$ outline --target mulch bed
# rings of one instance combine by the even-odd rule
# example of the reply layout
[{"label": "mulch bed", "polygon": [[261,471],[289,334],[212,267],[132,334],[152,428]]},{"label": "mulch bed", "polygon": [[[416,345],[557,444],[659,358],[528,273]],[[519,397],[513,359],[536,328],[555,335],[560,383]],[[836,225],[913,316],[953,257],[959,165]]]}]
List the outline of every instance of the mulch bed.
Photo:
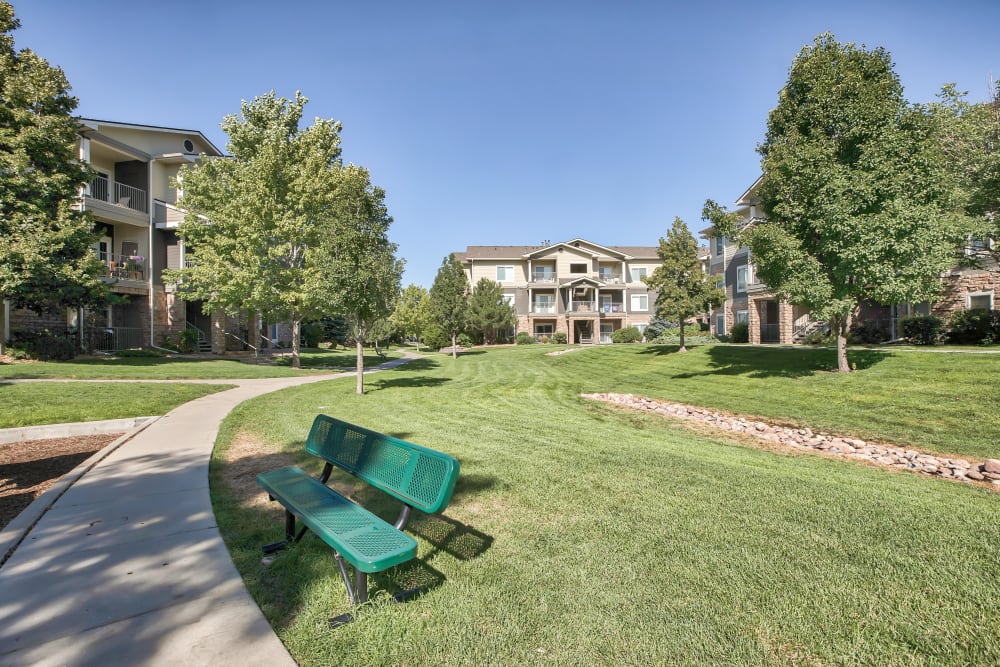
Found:
[{"label": "mulch bed", "polygon": [[121,435],[116,433],[27,441],[0,445],[0,530],[4,527],[43,492],[50,487],[62,476]]}]

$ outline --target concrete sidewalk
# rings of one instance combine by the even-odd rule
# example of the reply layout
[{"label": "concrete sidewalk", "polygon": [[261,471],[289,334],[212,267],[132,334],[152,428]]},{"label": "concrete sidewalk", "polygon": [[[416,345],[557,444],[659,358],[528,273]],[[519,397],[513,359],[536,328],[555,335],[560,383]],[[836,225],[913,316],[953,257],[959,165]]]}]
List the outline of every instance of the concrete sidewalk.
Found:
[{"label": "concrete sidewalk", "polygon": [[[342,374],[223,382],[240,386],[184,404],[147,426],[96,463],[53,502],[48,492],[35,502],[51,506],[29,530],[0,571],[0,665],[267,665],[275,667],[295,664],[251,598],[231,560],[215,522],[208,491],[208,462],[221,421],[236,405],[250,398],[288,387],[354,374]],[[408,358],[382,364],[379,369],[397,366]]]}]

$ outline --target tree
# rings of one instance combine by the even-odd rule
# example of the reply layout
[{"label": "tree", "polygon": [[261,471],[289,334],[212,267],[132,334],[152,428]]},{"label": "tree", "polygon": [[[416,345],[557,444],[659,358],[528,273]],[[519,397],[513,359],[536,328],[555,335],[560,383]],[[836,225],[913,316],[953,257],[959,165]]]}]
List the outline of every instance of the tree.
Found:
[{"label": "tree", "polygon": [[[967,101],[967,93],[957,91],[954,84],[945,85],[938,97],[938,101],[927,106],[927,111],[936,121],[935,127],[945,160],[964,198],[965,212],[979,223],[979,229],[973,233],[980,241],[987,238],[1000,239],[1000,82],[991,92],[991,98],[987,103],[973,104]],[[993,247],[995,259],[1000,260],[1000,244]]]},{"label": "tree", "polygon": [[416,336],[419,351],[421,338],[427,330],[433,318],[430,308],[429,292],[424,288],[411,283],[404,290],[391,317],[392,321],[398,329],[402,330],[404,336]]},{"label": "tree", "polygon": [[502,287],[499,283],[483,277],[477,283],[469,301],[468,318],[468,325],[477,331],[481,332],[485,343],[491,344],[496,342],[497,335],[500,330],[508,330],[516,324],[516,313],[513,306],[504,298]]},{"label": "tree", "polygon": [[303,130],[298,127],[307,99],[297,92],[294,99],[276,98],[273,91],[241,106],[241,116],[227,115],[220,126],[228,135],[231,158],[205,160],[182,169],[177,179],[184,192],[178,204],[188,212],[178,232],[193,251],[193,266],[165,273],[168,280],[178,281],[188,298],[203,299],[209,312],[218,309],[231,315],[243,310],[255,311],[270,321],[286,318],[292,321],[292,367],[299,367],[299,328],[301,320],[319,318],[328,312],[329,280],[309,259],[309,253],[334,239],[329,224],[337,212],[336,200],[340,177],[340,123],[317,118],[313,125]]},{"label": "tree", "polygon": [[770,112],[765,140],[759,147],[764,173],[759,192],[766,220],[740,229],[733,216],[713,202],[706,202],[704,217],[714,223],[718,232],[749,246],[759,277],[782,299],[810,308],[816,315],[829,320],[837,338],[838,369],[847,373],[846,336],[862,298],[885,304],[931,300],[941,289],[940,274],[954,264],[968,226],[927,114],[904,101],[902,88],[887,51],[840,44],[827,32],[796,56],[776,107]]},{"label": "tree", "polygon": [[384,203],[385,191],[371,184],[368,170],[352,165],[343,168],[338,190],[336,223],[327,230],[331,237],[315,252],[314,263],[334,290],[326,296],[346,318],[356,347],[357,393],[363,394],[364,346],[366,339],[385,330],[385,321],[392,311],[399,293],[403,262],[395,257],[397,246],[388,240],[388,229],[393,221]]},{"label": "tree", "polygon": [[665,238],[660,238],[658,252],[661,263],[645,281],[649,288],[657,291],[655,307],[657,317],[678,322],[680,329],[680,352],[686,352],[684,332],[686,320],[721,304],[725,299],[724,291],[716,287],[702,268],[698,258],[698,243],[681,218],[676,217]]},{"label": "tree", "polygon": [[456,343],[457,336],[465,327],[468,314],[468,282],[461,265],[452,254],[443,260],[429,293],[432,311],[438,324],[451,340],[453,358],[457,358]]},{"label": "tree", "polygon": [[[89,215],[74,208],[80,190],[91,179],[90,169],[79,161],[76,150],[79,126],[71,114],[77,104],[64,73],[30,50],[15,51],[11,33],[20,26],[11,4],[0,0],[0,301],[9,300],[12,306],[40,312],[103,303],[108,299],[108,288],[100,278],[104,269],[91,247],[96,238]],[[0,353],[6,342],[0,337]]]}]

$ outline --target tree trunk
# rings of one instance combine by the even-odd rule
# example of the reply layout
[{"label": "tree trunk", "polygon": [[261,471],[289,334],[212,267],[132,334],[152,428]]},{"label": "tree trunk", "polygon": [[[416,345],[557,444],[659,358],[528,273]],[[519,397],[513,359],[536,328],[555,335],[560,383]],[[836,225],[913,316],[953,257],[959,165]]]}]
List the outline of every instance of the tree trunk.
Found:
[{"label": "tree trunk", "polygon": [[356,369],[357,373],[356,384],[356,393],[360,395],[364,393],[364,343],[359,335],[356,339]]},{"label": "tree trunk", "polygon": [[686,352],[685,341],[685,329],[684,322],[685,321],[681,320],[680,325],[680,338],[679,336],[680,345],[679,352]]},{"label": "tree trunk", "polygon": [[451,337],[452,345],[452,347],[453,359],[457,359],[457,355],[456,342],[457,334],[453,333]]},{"label": "tree trunk", "polygon": [[[5,334],[7,327],[6,319],[7,313],[7,305],[4,299],[0,298],[0,355],[6,354],[7,350],[6,345],[6,338]],[[78,323],[78,327],[82,332],[83,328],[83,322],[82,318],[79,318]]]},{"label": "tree trunk", "polygon": [[291,367],[297,369],[301,368],[299,351],[300,353],[300,331],[301,319],[296,313],[292,313],[292,354]]},{"label": "tree trunk", "polygon": [[838,371],[848,373],[851,371],[847,358],[847,333],[849,329],[851,318],[850,314],[844,316],[835,318],[833,322],[837,337],[837,349]]}]

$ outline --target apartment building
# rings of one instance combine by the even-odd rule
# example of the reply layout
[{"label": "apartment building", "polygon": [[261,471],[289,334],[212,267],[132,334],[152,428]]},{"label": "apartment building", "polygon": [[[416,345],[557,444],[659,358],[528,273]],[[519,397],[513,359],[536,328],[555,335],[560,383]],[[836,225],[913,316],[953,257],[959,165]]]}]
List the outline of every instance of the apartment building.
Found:
[{"label": "apartment building", "polygon": [[507,299],[517,311],[517,332],[527,331],[539,339],[560,332],[565,333],[569,342],[581,344],[610,343],[614,331],[631,325],[643,331],[653,317],[656,293],[648,289],[642,279],[650,275],[660,263],[656,247],[604,246],[578,238],[565,242],[535,246],[468,246],[465,252],[454,253],[472,287],[483,277],[500,283]]},{"label": "apartment building", "polygon": [[[809,333],[826,327],[826,323],[814,318],[807,308],[778,300],[765,284],[757,280],[749,249],[716,234],[713,226],[700,230],[700,235],[709,241],[709,272],[726,292],[726,302],[712,313],[711,328],[713,335],[726,336],[734,324],[747,323],[750,343],[800,343]],[[933,303],[881,304],[862,300],[856,320],[887,341],[901,337],[900,321],[905,317],[916,314],[932,314],[946,321],[958,310],[977,308],[995,309],[1000,297],[1000,268],[988,252],[992,241],[970,243],[965,252],[979,259],[974,266],[958,265],[942,276],[943,291],[939,299]],[[736,201],[734,210],[742,215],[745,226],[764,220],[757,191],[764,176],[760,176]]]},{"label": "apartment building", "polygon": [[46,329],[53,331],[73,331],[84,348],[109,351],[161,344],[165,337],[188,328],[198,331],[204,350],[223,351],[245,332],[246,324],[230,317],[204,315],[201,302],[181,300],[175,285],[164,282],[160,273],[166,268],[179,268],[185,261],[183,243],[175,232],[184,215],[175,205],[179,194],[171,183],[181,166],[201,159],[222,157],[223,153],[199,131],[83,118],[80,122],[79,157],[98,173],[82,190],[77,207],[91,214],[97,236],[93,249],[104,265],[104,277],[118,300],[100,312],[71,309],[64,314],[42,316],[29,311],[7,311],[5,338],[13,332]]}]

